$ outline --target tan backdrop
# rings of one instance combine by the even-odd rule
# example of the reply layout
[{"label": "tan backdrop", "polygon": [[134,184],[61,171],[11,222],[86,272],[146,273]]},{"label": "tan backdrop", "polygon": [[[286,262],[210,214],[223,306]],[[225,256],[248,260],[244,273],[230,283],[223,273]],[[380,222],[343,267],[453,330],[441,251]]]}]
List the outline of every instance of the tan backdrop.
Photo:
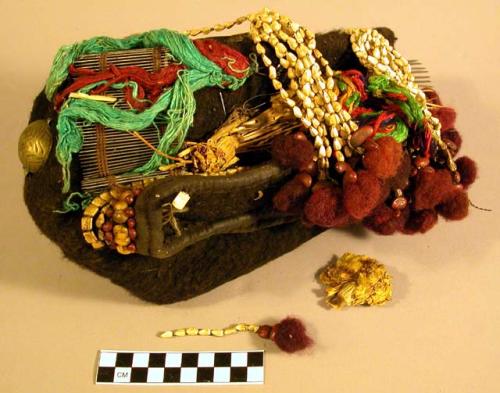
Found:
[{"label": "tan backdrop", "polygon": [[[94,362],[98,349],[185,350],[223,350],[262,348],[266,350],[266,384],[240,389],[255,392],[498,392],[498,361],[500,357],[500,322],[499,281],[500,273],[498,148],[499,143],[499,2],[493,1],[270,1],[266,4],[319,32],[338,27],[387,25],[399,36],[398,47],[407,57],[420,59],[427,67],[442,98],[459,112],[457,126],[465,136],[463,150],[479,161],[481,177],[470,193],[475,204],[494,209],[491,213],[472,210],[469,218],[463,222],[439,225],[427,235],[382,237],[362,232],[328,231],[307,244],[254,272],[195,299],[166,307],[142,303],[119,287],[65,260],[58,248],[41,235],[29,217],[22,200],[23,173],[17,158],[17,137],[26,124],[32,100],[44,84],[55,51],[61,45],[97,35],[119,36],[161,27],[183,30],[230,20],[265,6],[263,1],[87,1],[1,1],[0,102],[1,144],[0,329],[0,392],[116,392],[125,388],[94,385]],[[348,251],[370,254],[386,263],[394,278],[394,299],[387,307],[351,309],[339,312],[323,308],[313,274],[333,256]],[[274,321],[290,313],[303,317],[317,343],[310,353],[289,356],[246,334],[223,339],[193,338],[163,341],[154,336],[161,329],[188,325],[219,326],[236,321]],[[167,391],[236,392],[238,388],[168,388]],[[134,391],[148,391],[156,388],[138,387]]]}]

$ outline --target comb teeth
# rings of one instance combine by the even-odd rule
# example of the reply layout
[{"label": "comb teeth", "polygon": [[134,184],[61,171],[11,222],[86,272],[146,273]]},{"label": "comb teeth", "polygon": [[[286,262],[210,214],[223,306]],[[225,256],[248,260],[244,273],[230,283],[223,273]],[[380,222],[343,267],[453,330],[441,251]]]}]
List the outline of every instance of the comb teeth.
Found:
[{"label": "comb teeth", "polygon": [[415,59],[413,59],[408,61],[409,64],[411,69],[412,74],[414,75],[415,81],[418,85],[421,85],[427,87],[432,87],[432,83],[429,72],[428,71],[419,60]]}]

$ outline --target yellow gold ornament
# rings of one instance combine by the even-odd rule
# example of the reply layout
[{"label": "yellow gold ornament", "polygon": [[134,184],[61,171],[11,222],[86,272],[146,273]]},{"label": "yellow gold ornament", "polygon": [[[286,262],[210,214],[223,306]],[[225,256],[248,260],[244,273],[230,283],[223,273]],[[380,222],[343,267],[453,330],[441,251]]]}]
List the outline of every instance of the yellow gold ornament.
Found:
[{"label": "yellow gold ornament", "polygon": [[329,306],[333,308],[341,308],[345,306],[368,305],[377,305],[384,304],[392,298],[392,278],[387,272],[385,267],[373,258],[363,255],[359,255],[351,253],[345,253],[334,263],[325,268],[319,275],[319,280],[325,287],[326,297],[326,301]]},{"label": "yellow gold ornament", "polygon": [[18,146],[18,155],[23,167],[27,173],[34,173],[41,169],[49,157],[52,145],[52,138],[47,120],[42,119],[32,122],[27,126],[20,136]]}]

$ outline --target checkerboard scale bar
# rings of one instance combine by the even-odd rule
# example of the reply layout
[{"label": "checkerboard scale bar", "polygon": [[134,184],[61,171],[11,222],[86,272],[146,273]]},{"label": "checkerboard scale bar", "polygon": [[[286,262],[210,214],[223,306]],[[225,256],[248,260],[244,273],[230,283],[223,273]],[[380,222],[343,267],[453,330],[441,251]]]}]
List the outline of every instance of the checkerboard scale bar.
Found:
[{"label": "checkerboard scale bar", "polygon": [[157,352],[99,350],[96,378],[96,384],[131,384],[138,385],[142,384],[161,385],[180,385],[215,384],[219,385],[242,384],[264,384],[264,351],[260,350],[256,351],[198,352]]}]

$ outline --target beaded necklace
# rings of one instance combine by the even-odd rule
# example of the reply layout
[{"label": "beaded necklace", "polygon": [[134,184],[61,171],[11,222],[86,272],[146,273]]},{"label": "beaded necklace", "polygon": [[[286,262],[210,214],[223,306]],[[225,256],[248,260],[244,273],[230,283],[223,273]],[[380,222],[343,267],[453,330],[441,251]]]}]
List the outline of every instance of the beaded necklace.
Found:
[{"label": "beaded necklace", "polygon": [[[342,107],[335,92],[335,72],[317,48],[314,33],[294,22],[289,18],[266,8],[260,12],[239,18],[231,22],[201,29],[190,30],[185,33],[191,36],[223,31],[245,22],[250,22],[250,33],[257,52],[268,71],[268,75],[274,87],[296,116],[308,130],[314,141],[317,162],[321,177],[326,177],[326,171],[329,167],[331,158],[335,158],[337,171],[343,171],[345,157],[350,157],[353,151],[350,141],[359,126],[351,119],[350,113]],[[393,48],[387,39],[374,29],[348,29],[353,51],[371,75],[383,75],[398,85],[407,89],[415,98],[423,111],[425,132],[434,139],[439,148],[445,152],[449,169],[455,173],[457,169],[446,144],[440,137],[440,121],[428,109],[425,95],[415,82],[408,61]],[[281,66],[287,70],[287,75],[290,81],[289,88],[285,89],[277,77],[277,69],[267,54],[263,42],[267,43],[273,48]]]}]

